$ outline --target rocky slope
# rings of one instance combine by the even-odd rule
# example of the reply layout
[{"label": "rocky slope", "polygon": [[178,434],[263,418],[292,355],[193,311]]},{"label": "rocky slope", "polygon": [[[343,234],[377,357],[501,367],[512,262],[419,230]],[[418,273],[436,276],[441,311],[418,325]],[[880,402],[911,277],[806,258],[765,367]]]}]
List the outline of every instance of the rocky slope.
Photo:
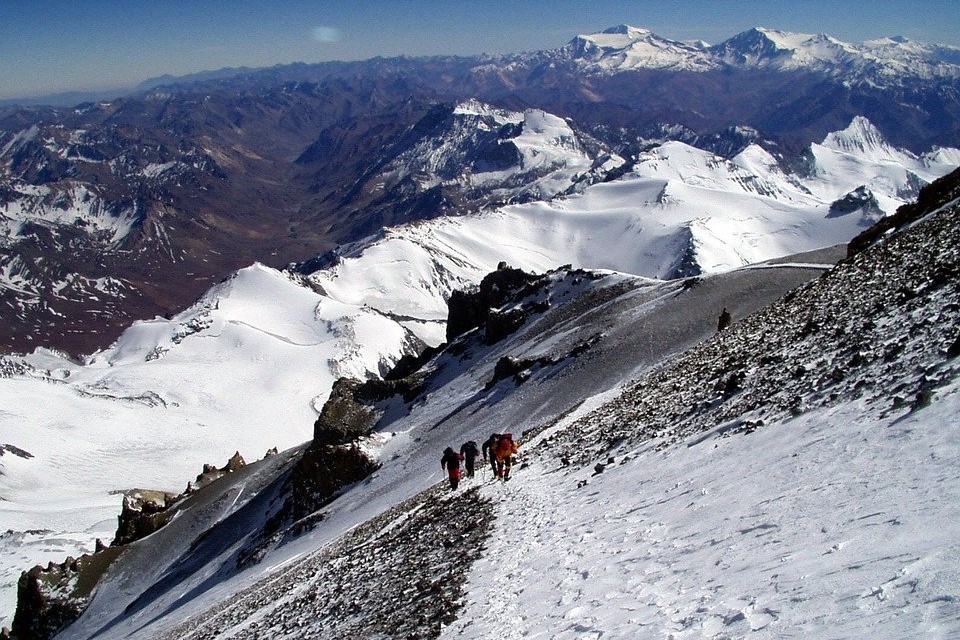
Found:
[{"label": "rocky slope", "polygon": [[[784,267],[737,272],[686,290],[682,283],[660,283],[616,275],[564,270],[542,277],[511,279],[509,267],[490,277],[487,288],[499,290],[501,310],[481,320],[482,327],[466,332],[415,376],[415,385],[399,381],[380,391],[334,393],[322,415],[362,425],[352,417],[373,416],[377,429],[361,448],[383,466],[314,513],[277,520],[284,479],[255,503],[226,518],[236,527],[226,538],[212,530],[201,538],[221,543],[196,545],[175,530],[163,530],[132,547],[144,550],[121,560],[110,570],[119,582],[106,589],[67,636],[99,632],[121,636],[174,603],[169,599],[186,590],[199,597],[173,618],[191,618],[211,583],[226,580],[250,589],[211,617],[196,618],[175,630],[162,625],[167,633],[213,637],[227,627],[245,633],[290,633],[308,634],[371,627],[391,635],[396,624],[391,597],[380,596],[399,588],[414,603],[441,593],[443,604],[472,560],[490,522],[483,505],[469,506],[469,518],[452,517],[444,500],[437,501],[437,488],[417,496],[436,481],[434,452],[444,441],[479,438],[488,425],[520,415],[556,417],[590,394],[607,388],[635,369],[656,362],[663,353],[678,350],[712,331],[717,305],[727,304],[739,315],[818,273],[823,267]],[[162,554],[187,570],[169,570],[167,560],[149,570],[152,575],[167,574],[163,584],[151,588],[143,579],[138,564],[151,554],[147,547],[171,545],[181,550]],[[428,605],[409,622],[431,637],[450,621],[455,607]],[[275,580],[268,591],[256,584],[262,566],[287,563],[279,558],[291,558],[289,579]],[[344,552],[357,571],[354,586],[327,582],[325,576],[342,573]],[[318,594],[316,604],[323,609],[322,620],[303,608],[303,587]],[[371,590],[366,576],[392,575],[396,566],[399,580]],[[218,577],[207,583],[189,567],[212,562]],[[339,533],[379,513],[385,514],[341,541]],[[419,539],[432,550],[414,558],[405,544]],[[277,617],[261,618],[256,612],[266,600],[276,603]],[[225,506],[250,489],[223,487]],[[167,526],[206,527],[202,522],[182,516]],[[238,573],[238,558],[261,558],[257,564]],[[450,547],[420,533],[437,530],[442,539],[453,535]],[[372,413],[348,408],[355,397],[362,397]],[[392,542],[389,550],[367,553],[385,536]],[[369,543],[365,536],[379,530],[389,521],[388,533]],[[402,554],[386,568],[379,564],[382,554]],[[676,319],[700,318],[679,332]],[[468,526],[476,509],[483,526]],[[130,612],[114,620],[119,603]],[[455,313],[473,317],[465,303]],[[455,316],[453,326],[470,327]],[[458,499],[449,509],[466,508]],[[311,558],[304,562],[291,560],[304,554]],[[262,531],[272,532],[264,546]],[[237,549],[259,549],[254,555]]]}]

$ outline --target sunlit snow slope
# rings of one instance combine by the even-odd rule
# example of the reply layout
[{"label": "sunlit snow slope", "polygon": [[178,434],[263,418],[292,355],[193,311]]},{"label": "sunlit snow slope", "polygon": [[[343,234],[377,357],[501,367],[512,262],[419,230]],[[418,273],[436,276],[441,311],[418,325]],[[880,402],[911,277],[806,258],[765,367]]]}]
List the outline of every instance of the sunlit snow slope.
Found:
[{"label": "sunlit snow slope", "polygon": [[[618,180],[589,187],[582,194],[387,230],[382,238],[344,248],[334,266],[302,277],[256,266],[245,269],[177,317],[136,322],[115,345],[81,366],[45,352],[5,361],[0,390],[0,441],[33,455],[29,459],[8,453],[0,460],[0,531],[0,571],[6,615],[13,611],[13,586],[22,569],[92,548],[94,538],[112,539],[121,498],[112,492],[139,487],[180,491],[206,461],[221,464],[237,449],[248,459],[260,458],[269,447],[289,447],[309,439],[316,412],[337,376],[379,376],[401,356],[426,343],[443,341],[446,298],[452,290],[473,284],[503,260],[517,267],[541,272],[565,263],[661,278],[723,271],[770,258],[845,242],[878,217],[875,209],[832,211],[832,200],[868,184],[881,210],[890,213],[921,182],[946,172],[955,158],[948,149],[929,159],[877,153],[867,142],[841,145],[833,138],[813,147],[809,174],[786,175],[761,148],[753,146],[731,161],[673,142],[640,157],[631,173]],[[856,121],[846,133],[847,140],[863,139],[867,124]]]}]

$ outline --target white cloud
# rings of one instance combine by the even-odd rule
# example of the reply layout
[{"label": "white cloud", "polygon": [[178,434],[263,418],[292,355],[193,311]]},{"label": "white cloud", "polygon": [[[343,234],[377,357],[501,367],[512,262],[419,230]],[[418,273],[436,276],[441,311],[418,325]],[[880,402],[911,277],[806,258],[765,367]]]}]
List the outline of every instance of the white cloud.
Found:
[{"label": "white cloud", "polygon": [[326,26],[317,26],[311,29],[311,36],[317,41],[323,43],[329,43],[338,42],[341,38],[341,34],[338,28]]}]

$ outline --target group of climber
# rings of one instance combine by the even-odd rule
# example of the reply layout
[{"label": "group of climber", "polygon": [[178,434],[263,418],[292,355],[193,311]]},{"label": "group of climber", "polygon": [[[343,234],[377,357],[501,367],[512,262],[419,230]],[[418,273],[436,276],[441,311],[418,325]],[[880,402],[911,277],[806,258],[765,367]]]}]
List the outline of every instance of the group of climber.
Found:
[{"label": "group of climber", "polygon": [[447,471],[451,489],[457,489],[461,476],[460,463],[463,462],[467,478],[473,478],[475,473],[475,462],[478,455],[482,455],[484,461],[489,460],[494,476],[505,481],[510,480],[510,472],[514,458],[518,451],[518,444],[514,441],[511,433],[493,433],[479,449],[475,441],[471,440],[464,443],[458,453],[450,447],[446,448],[441,459],[441,467]]}]

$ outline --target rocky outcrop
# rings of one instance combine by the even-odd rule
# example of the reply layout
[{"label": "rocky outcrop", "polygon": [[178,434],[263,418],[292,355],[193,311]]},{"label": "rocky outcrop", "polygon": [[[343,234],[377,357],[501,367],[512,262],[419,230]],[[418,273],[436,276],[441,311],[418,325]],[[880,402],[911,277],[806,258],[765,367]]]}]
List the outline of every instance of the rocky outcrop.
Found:
[{"label": "rocky outcrop", "polygon": [[349,378],[340,378],[334,383],[329,396],[314,424],[314,437],[313,446],[338,445],[346,444],[369,434],[375,426],[380,412],[372,405],[392,397],[399,397],[408,402],[415,398],[422,390],[423,376],[413,374],[400,379],[372,380],[362,381]]},{"label": "rocky outcrop", "polygon": [[[69,556],[63,564],[50,563],[46,568],[38,565],[22,574],[18,584],[17,607],[11,631],[14,638],[29,639],[43,639],[52,637],[79,617],[86,608],[91,594],[101,576],[127,545],[152,534],[168,523],[173,517],[172,507],[201,488],[223,476],[241,470],[247,463],[237,451],[222,468],[206,463],[202,471],[183,493],[177,494],[162,491],[137,489],[124,492],[121,512],[115,537],[109,547],[97,538],[94,554],[86,554],[76,559]],[[266,456],[276,455],[278,451],[274,448],[266,452]]]},{"label": "rocky outcrop", "polygon": [[[491,314],[491,309],[497,309],[525,289],[542,280],[542,276],[534,275],[501,263],[497,270],[485,276],[478,287],[472,290],[455,290],[448,301],[448,314],[446,338],[448,342],[457,337],[475,328],[484,326]],[[494,329],[493,335],[500,335],[504,318],[500,317],[501,327]]]},{"label": "rocky outcrop", "polygon": [[118,530],[110,546],[118,546],[128,544],[151,534],[166,524],[170,519],[169,507],[181,499],[184,494],[178,495],[168,492],[145,490],[133,490],[124,494],[121,514],[118,517]]},{"label": "rocky outcrop", "polygon": [[345,488],[366,478],[381,465],[364,450],[363,443],[376,425],[380,412],[374,404],[395,396],[409,398],[420,392],[421,377],[414,375],[397,380],[375,380],[363,381],[347,378],[337,379],[314,425],[314,439],[296,463],[285,481],[284,497],[267,519],[263,529],[239,555],[237,563],[240,568],[257,563],[271,549],[311,528],[323,518],[321,508],[332,501]]},{"label": "rocky outcrop", "polygon": [[247,464],[238,450],[222,468],[212,464],[205,464],[202,471],[195,480],[189,483],[183,493],[177,494],[161,491],[136,489],[124,493],[122,510],[118,518],[118,530],[110,546],[118,546],[128,544],[151,534],[166,524],[172,516],[169,508],[184,498],[223,476],[243,468]]},{"label": "rocky outcrop", "polygon": [[110,564],[122,552],[118,547],[108,548],[99,545],[96,554],[86,554],[76,559],[69,556],[63,564],[50,563],[46,568],[39,565],[21,574],[18,584],[18,603],[11,630],[11,637],[23,640],[41,640],[52,637],[79,617],[86,607],[93,589],[100,577]]},{"label": "rocky outcrop", "polygon": [[313,446],[331,446],[344,444],[369,433],[376,421],[376,411],[371,407],[361,402],[357,397],[358,390],[365,384],[361,381],[348,378],[340,378],[334,383],[329,396],[314,424]]},{"label": "rocky outcrop", "polygon": [[[232,473],[246,466],[246,462],[238,450],[228,461],[226,465],[222,467],[217,467],[211,463],[204,464],[203,469],[194,480],[188,484],[186,489],[182,495],[188,495],[194,492],[227,474]],[[278,453],[275,447],[267,452],[267,456]]]},{"label": "rocky outcrop", "polygon": [[[364,479],[380,467],[379,463],[366,454],[357,443],[338,445],[314,445],[307,450],[294,469],[291,478],[292,490],[289,503],[290,507],[290,519],[294,522],[300,521],[314,513],[339,493],[344,487]],[[302,523],[304,527],[310,523]]]}]

